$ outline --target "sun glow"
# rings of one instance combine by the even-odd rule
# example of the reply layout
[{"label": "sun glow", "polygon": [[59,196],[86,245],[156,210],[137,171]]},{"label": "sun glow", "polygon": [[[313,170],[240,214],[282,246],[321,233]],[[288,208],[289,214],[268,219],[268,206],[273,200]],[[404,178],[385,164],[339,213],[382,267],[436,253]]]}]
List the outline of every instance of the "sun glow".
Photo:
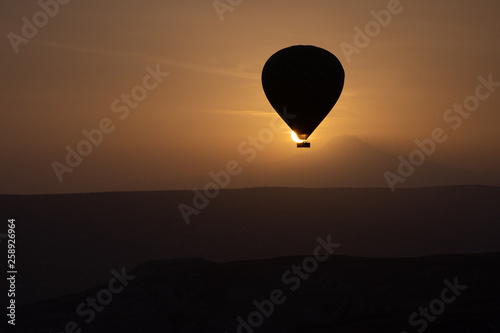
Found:
[{"label": "sun glow", "polygon": [[301,143],[305,141],[306,140],[302,140],[298,138],[297,134],[293,131],[291,131],[291,136],[294,142],[295,141],[297,143]]}]

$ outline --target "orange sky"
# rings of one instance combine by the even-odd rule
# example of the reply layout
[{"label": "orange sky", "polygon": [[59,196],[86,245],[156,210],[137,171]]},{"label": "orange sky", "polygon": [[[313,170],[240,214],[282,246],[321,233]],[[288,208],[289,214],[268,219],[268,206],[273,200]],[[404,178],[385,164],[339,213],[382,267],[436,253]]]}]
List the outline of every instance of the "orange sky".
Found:
[{"label": "orange sky", "polygon": [[[436,127],[445,129],[449,137],[429,159],[449,166],[496,175],[500,181],[500,141],[499,122],[500,88],[489,96],[455,131],[442,119],[446,110],[475,92],[479,75],[500,82],[500,41],[499,3],[492,1],[380,1],[245,1],[220,16],[211,1],[130,0],[90,1],[60,4],[58,10],[35,35],[14,47],[8,37],[10,32],[22,36],[23,16],[30,21],[41,8],[36,1],[1,2],[0,7],[0,29],[4,37],[1,45],[0,112],[1,193],[54,193],[123,190],[191,189],[197,176],[223,169],[229,160],[244,160],[238,150],[239,145],[269,126],[273,118],[279,118],[267,101],[260,84],[260,74],[265,61],[279,49],[296,44],[316,45],[334,53],[343,64],[346,74],[344,90],[335,108],[310,137],[311,149],[319,148],[339,135],[353,135],[387,153],[407,155],[415,147],[414,140],[427,138]],[[102,142],[69,173],[63,173],[61,183],[53,169],[53,162],[65,164],[67,145],[75,149],[85,137],[81,131],[97,128],[103,119],[109,119],[114,130],[103,135]],[[304,152],[296,149],[287,129],[278,132],[251,163],[273,163]],[[375,19],[370,11],[388,10],[394,10],[389,23],[373,33],[368,43],[348,57],[340,45],[356,46],[356,27],[362,30]],[[147,96],[125,116],[125,111],[115,112],[111,105],[118,99],[115,108],[127,105],[119,99],[135,90],[136,94],[145,91]],[[149,67],[167,73],[155,81],[152,77],[145,82],[152,90],[140,90]]]}]

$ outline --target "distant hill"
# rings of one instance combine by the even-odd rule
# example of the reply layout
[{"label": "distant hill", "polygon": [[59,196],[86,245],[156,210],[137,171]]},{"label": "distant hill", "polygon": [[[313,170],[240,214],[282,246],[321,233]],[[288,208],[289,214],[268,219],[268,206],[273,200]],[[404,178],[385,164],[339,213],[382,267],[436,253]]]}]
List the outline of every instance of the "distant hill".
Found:
[{"label": "distant hill", "polygon": [[[320,148],[302,149],[300,153],[286,160],[273,163],[260,163],[254,162],[244,168],[244,172],[233,179],[231,186],[236,187],[275,186],[300,187],[389,187],[384,175],[387,170],[396,174],[400,162],[397,156],[385,153],[355,136],[344,135],[335,138]],[[486,175],[475,173],[441,165],[432,161],[432,155],[430,160],[426,160],[422,165],[415,168],[415,172],[402,183],[398,183],[396,187],[424,187],[474,184],[475,185],[486,185],[497,184],[492,178]]]},{"label": "distant hill", "polygon": [[[128,273],[134,279],[95,315],[95,319],[85,322],[91,315],[78,315],[75,310],[89,297],[95,297],[109,285],[103,284],[88,290],[49,301],[20,307],[17,329],[23,332],[60,332],[69,321],[73,321],[85,332],[267,332],[273,333],[298,332],[319,333],[326,332],[355,333],[378,332],[413,332],[420,331],[445,333],[476,332],[500,332],[500,289],[497,284],[500,279],[500,253],[485,254],[433,256],[417,258],[359,258],[335,255],[317,265],[317,269],[302,277],[287,273],[307,260],[305,256],[282,257],[273,259],[217,263],[199,259],[159,260],[142,264]],[[290,280],[291,275],[297,280]]]},{"label": "distant hill", "polygon": [[[25,174],[31,177],[16,177],[4,183],[0,190],[1,194],[41,194],[87,192],[105,192],[154,190],[190,190],[195,187],[202,187],[212,180],[207,173],[221,171],[229,160],[236,159],[244,169],[241,173],[231,178],[229,188],[284,187],[326,188],[333,187],[389,187],[384,175],[387,170],[396,174],[400,162],[397,155],[391,155],[364,141],[355,136],[344,135],[335,138],[320,147],[313,142],[311,149],[296,149],[291,141],[289,148],[296,152],[294,156],[284,159],[276,155],[273,162],[261,162],[260,155],[250,163],[246,162],[247,155],[240,155],[236,152],[221,158],[220,164],[204,165],[188,159],[182,163],[165,158],[163,164],[148,165],[146,161],[152,159],[147,151],[145,158],[137,157],[137,163],[122,163],[121,160],[109,161],[104,166],[99,158],[88,157],[73,173],[64,173],[64,182],[59,182],[46,157],[20,156],[19,160],[24,162],[17,165],[6,164],[5,178],[15,174]],[[404,183],[396,183],[397,188],[463,185],[477,185],[500,186],[500,175],[497,171],[490,174],[481,174],[439,164],[432,161],[435,157],[431,155]],[[46,166],[33,169],[28,166],[34,163]]]},{"label": "distant hill", "polygon": [[192,205],[193,191],[125,192],[53,195],[0,196],[0,213],[3,220],[17,218],[17,259],[20,268],[18,302],[28,302],[64,295],[93,286],[108,278],[112,269],[130,268],[154,259],[197,257],[220,262],[309,254],[314,249],[316,238],[331,234],[332,241],[342,244],[335,253],[355,256],[386,257],[419,256],[437,254],[472,253],[500,251],[500,188],[483,186],[453,186],[431,188],[401,189],[393,193],[386,188],[335,188],[329,189],[263,188],[223,190],[197,215],[191,216],[191,224],[187,226],[177,207],[181,203]]}]

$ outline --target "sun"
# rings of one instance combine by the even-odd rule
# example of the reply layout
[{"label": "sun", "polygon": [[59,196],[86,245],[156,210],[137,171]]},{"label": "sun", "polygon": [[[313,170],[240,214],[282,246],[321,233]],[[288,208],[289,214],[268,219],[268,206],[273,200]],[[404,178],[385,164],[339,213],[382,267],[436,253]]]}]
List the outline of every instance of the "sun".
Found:
[{"label": "sun", "polygon": [[297,143],[301,143],[305,141],[306,140],[301,140],[294,131],[291,131],[291,136],[294,142],[295,141]]}]

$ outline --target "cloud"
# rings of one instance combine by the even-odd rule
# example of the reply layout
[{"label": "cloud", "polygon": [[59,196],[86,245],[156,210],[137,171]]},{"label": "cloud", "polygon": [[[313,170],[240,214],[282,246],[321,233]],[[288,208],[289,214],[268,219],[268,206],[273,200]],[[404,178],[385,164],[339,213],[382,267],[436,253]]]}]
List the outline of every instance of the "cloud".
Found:
[{"label": "cloud", "polygon": [[224,76],[228,76],[247,79],[260,79],[260,74],[236,69],[237,68],[227,68],[210,66],[189,62],[180,61],[158,56],[126,51],[121,51],[105,49],[93,47],[73,45],[70,44],[44,40],[35,40],[32,42],[41,45],[85,53],[102,55],[114,57],[123,57],[144,60],[153,63],[157,63],[159,62],[170,66],[196,72],[200,72]]},{"label": "cloud", "polygon": [[276,112],[272,112],[257,110],[231,110],[211,109],[206,109],[198,111],[202,112],[216,114],[220,114],[239,115],[243,115],[262,116],[268,117],[271,116],[276,116]]}]

